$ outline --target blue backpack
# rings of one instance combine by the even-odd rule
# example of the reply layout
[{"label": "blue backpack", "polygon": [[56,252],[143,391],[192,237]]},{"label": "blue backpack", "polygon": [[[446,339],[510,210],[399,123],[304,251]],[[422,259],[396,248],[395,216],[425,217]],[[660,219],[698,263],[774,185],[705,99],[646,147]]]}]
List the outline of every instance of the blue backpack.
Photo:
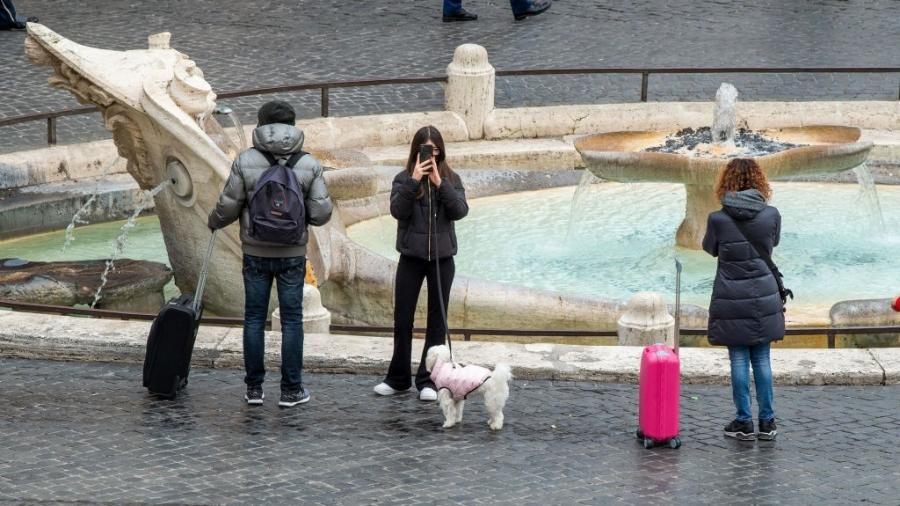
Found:
[{"label": "blue backpack", "polygon": [[288,245],[299,245],[306,227],[306,214],[303,191],[293,171],[294,166],[306,153],[302,151],[291,156],[284,165],[279,164],[275,157],[270,153],[260,151],[270,163],[270,167],[263,173],[257,182],[251,195],[249,205],[250,237],[260,241]]}]

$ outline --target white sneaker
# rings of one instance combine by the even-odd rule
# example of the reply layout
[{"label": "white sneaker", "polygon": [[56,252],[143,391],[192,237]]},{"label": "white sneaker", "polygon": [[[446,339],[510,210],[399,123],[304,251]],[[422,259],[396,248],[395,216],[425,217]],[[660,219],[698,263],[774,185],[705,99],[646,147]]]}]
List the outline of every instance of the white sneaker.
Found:
[{"label": "white sneaker", "polygon": [[419,400],[424,401],[437,401],[437,392],[433,389],[429,387],[426,387],[419,391]]},{"label": "white sneaker", "polygon": [[402,390],[398,390],[391,387],[386,383],[382,382],[374,387],[374,392],[380,395],[384,396],[388,396],[406,392],[409,388]]}]

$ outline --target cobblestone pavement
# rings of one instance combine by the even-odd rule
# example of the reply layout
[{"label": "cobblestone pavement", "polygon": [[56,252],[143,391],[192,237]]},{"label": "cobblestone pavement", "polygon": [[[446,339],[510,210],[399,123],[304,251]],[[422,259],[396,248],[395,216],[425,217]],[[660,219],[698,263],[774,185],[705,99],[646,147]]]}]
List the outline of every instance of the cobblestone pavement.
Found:
[{"label": "cobblestone pavement", "polygon": [[[18,0],[19,10],[78,42],[103,48],[124,49],[146,47],[146,35],[165,30],[173,32],[173,46],[195,58],[216,90],[225,91],[296,82],[443,74],[456,46],[467,41],[483,44],[496,68],[666,66],[900,66],[900,31],[897,24],[897,0],[876,0],[854,3],[836,0],[801,1],[637,0],[624,3],[610,0],[557,0],[548,14],[514,23],[506,0],[467,0],[466,6],[480,15],[478,22],[441,24],[439,0],[414,0],[360,3],[337,0],[245,0],[241,2],[162,0],[156,2]],[[710,100],[722,79],[736,83],[744,100],[897,99],[898,75],[776,74],[772,75],[652,75],[649,88],[651,100]],[[639,96],[639,76],[591,76],[497,78],[496,104],[500,107],[535,105],[636,101]],[[22,50],[24,32],[0,32],[0,118],[76,106],[71,95],[46,85],[47,70],[27,63]],[[334,90],[330,114],[340,115],[438,109],[443,104],[440,85]],[[37,124],[0,128],[0,153],[45,145],[45,125]],[[106,138],[97,116],[60,119],[60,143]],[[318,115],[318,93],[306,92],[287,95],[305,118]],[[250,97],[230,103],[247,122],[265,97]]]},{"label": "cobblestone pavement", "polygon": [[370,389],[378,379],[366,376],[307,374],[305,380],[313,395],[311,403],[282,411],[275,404],[277,382],[271,382],[264,407],[250,408],[243,404],[241,372],[228,370],[194,370],[187,393],[175,401],[153,400],[141,390],[139,365],[64,363],[0,359],[0,502],[174,503],[399,504],[659,504],[897,504],[900,487],[897,448],[900,444],[900,387],[812,387],[776,388],[780,435],[777,442],[740,442],[724,438],[720,432],[732,409],[728,387],[685,386],[682,398],[682,448],[645,450],[632,438],[635,424],[635,385],[514,381],[503,431],[492,434],[485,425],[486,414],[479,399],[468,403],[463,426],[444,431],[437,405],[418,402],[411,394],[377,399]]}]

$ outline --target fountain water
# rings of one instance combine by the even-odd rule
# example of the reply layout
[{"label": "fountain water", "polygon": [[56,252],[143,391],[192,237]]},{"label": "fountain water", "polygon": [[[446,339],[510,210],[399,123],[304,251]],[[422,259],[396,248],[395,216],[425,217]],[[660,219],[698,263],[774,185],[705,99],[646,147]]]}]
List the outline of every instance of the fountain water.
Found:
[{"label": "fountain water", "polygon": [[65,251],[74,240],[74,230],[77,224],[88,224],[88,220],[81,218],[86,214],[93,204],[99,192],[100,186],[103,180],[108,174],[112,167],[116,165],[120,159],[118,155],[114,161],[106,166],[96,184],[90,197],[79,209],[73,216],[72,220],[65,230],[65,242],[61,250]]},{"label": "fountain water", "polygon": [[220,105],[215,108],[214,113],[218,115],[226,115],[230,120],[235,130],[236,130],[239,144],[239,151],[246,149],[248,146],[242,123],[236,113],[229,107]]},{"label": "fountain water", "polygon": [[857,200],[862,202],[866,209],[870,222],[870,226],[874,232],[881,233],[885,231],[885,224],[875,182],[871,172],[866,163],[864,163],[853,169],[860,187],[860,191]]},{"label": "fountain water", "polygon": [[124,253],[127,242],[127,237],[128,233],[135,225],[135,221],[143,210],[152,200],[155,196],[172,183],[168,178],[150,190],[143,192],[143,198],[142,203],[138,205],[127,221],[120,229],[120,233],[116,238],[114,244],[113,251],[106,263],[104,270],[101,275],[101,282],[96,291],[90,307],[94,308],[101,298],[101,294],[108,281],[108,275],[111,269],[114,269],[114,262]]},{"label": "fountain water", "polygon": [[592,184],[603,180],[595,176],[589,171],[585,170],[574,193],[571,203],[566,238],[567,243],[571,239],[574,230],[578,222],[578,218],[584,214],[581,212]]},{"label": "fountain water", "polygon": [[712,126],[712,139],[715,144],[726,146],[734,146],[734,139],[736,123],[735,116],[735,111],[738,93],[735,87],[728,83],[722,83],[716,93],[715,99],[714,116],[714,120]]}]

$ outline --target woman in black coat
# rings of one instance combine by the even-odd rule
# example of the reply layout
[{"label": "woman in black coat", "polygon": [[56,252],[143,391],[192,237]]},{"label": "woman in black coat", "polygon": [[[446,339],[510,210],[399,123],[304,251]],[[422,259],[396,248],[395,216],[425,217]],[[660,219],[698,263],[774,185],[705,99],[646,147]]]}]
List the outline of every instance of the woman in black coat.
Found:
[{"label": "woman in black coat", "polygon": [[[398,220],[396,247],[400,254],[395,281],[394,335],[394,352],[385,380],[373,389],[380,395],[391,395],[407,391],[411,386],[411,364],[412,334],[416,305],[423,281],[427,278],[428,294],[427,326],[425,343],[415,381],[420,400],[433,401],[437,399],[435,387],[425,366],[425,356],[431,346],[443,344],[447,331],[446,312],[455,271],[454,256],[458,251],[454,222],[465,217],[468,211],[464,188],[458,175],[450,169],[445,160],[445,146],[440,132],[432,125],[420,129],[414,136],[405,170],[401,171],[394,179],[390,199],[391,215]],[[419,154],[423,146],[431,153],[430,157],[421,160]]]},{"label": "woman in black coat", "polygon": [[[717,182],[716,191],[723,208],[709,215],[706,234],[703,240],[703,249],[719,259],[709,311],[708,339],[711,344],[728,346],[731,365],[733,398],[737,411],[736,419],[725,427],[725,435],[741,439],[774,439],[776,434],[775,415],[773,409],[773,385],[770,361],[770,342],[783,339],[785,326],[782,297],[778,282],[763,256],[770,256],[780,237],[781,217],[777,209],[766,204],[772,193],[767,178],[753,159],[733,159],[726,166]],[[749,369],[752,363],[758,405],[759,431],[754,433],[750,398]]]}]

